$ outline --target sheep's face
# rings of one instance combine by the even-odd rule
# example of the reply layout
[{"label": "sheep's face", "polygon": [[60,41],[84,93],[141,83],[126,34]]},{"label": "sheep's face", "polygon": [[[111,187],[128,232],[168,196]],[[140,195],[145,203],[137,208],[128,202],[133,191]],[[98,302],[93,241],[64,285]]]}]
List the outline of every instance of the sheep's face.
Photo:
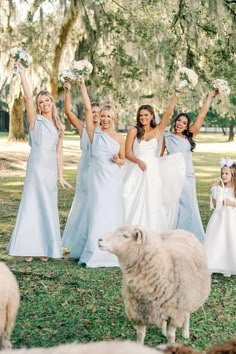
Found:
[{"label": "sheep's face", "polygon": [[114,231],[105,235],[104,237],[99,239],[98,244],[100,249],[108,251],[117,255],[118,256],[121,254],[125,254],[130,248],[130,247],[134,248],[136,246],[134,245],[139,245],[143,243],[145,238],[145,231],[141,228],[138,226],[129,225],[125,225],[120,227]]}]

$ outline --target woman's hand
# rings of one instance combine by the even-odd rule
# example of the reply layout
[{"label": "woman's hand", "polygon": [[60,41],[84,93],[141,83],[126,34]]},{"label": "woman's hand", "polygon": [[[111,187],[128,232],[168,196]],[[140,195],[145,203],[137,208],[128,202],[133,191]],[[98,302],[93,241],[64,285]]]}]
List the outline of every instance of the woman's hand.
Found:
[{"label": "woman's hand", "polygon": [[177,87],[175,90],[175,92],[176,96],[177,96],[181,95],[184,91],[185,87]]},{"label": "woman's hand", "polygon": [[71,86],[69,82],[65,81],[64,84],[64,89],[70,91],[71,90]]},{"label": "woman's hand", "polygon": [[69,184],[63,177],[62,175],[60,178],[59,176],[59,181],[63,189],[65,189],[67,186],[69,189],[73,189],[72,185]]},{"label": "woman's hand", "polygon": [[139,167],[142,171],[145,171],[147,168],[147,166],[145,162],[139,159],[138,158],[138,162],[137,163]]},{"label": "woman's hand", "polygon": [[119,159],[119,155],[117,153],[115,156],[114,154],[112,158],[113,162],[118,163]]},{"label": "woman's hand", "polygon": [[219,93],[219,91],[215,90],[216,91],[213,91],[208,95],[213,98],[216,97]]},{"label": "woman's hand", "polygon": [[22,64],[18,61],[16,61],[15,60],[14,67],[17,73],[18,70],[18,74],[20,72],[24,72],[24,68]]},{"label": "woman's hand", "polygon": [[76,80],[79,84],[80,86],[85,85],[85,81],[83,76],[78,76],[77,80]]},{"label": "woman's hand", "polygon": [[115,155],[113,155],[112,160],[114,162],[119,166],[120,166],[124,165],[125,161],[125,159],[119,158],[121,157],[117,154]]}]

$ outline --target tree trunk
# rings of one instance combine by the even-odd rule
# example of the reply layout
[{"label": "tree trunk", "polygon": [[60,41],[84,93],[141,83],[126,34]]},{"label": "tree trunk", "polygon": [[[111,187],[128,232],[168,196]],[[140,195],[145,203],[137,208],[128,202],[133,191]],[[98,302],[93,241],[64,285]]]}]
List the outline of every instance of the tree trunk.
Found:
[{"label": "tree trunk", "polygon": [[25,132],[24,129],[24,116],[23,112],[24,106],[24,100],[21,93],[19,97],[14,99],[13,104],[10,108],[10,122],[9,135],[8,139],[11,140],[25,140],[26,138]]},{"label": "tree trunk", "polygon": [[55,49],[54,57],[53,62],[53,68],[52,73],[50,79],[51,94],[55,100],[58,98],[58,77],[59,67],[62,55],[64,50],[66,46],[69,35],[70,34],[74,24],[76,21],[78,17],[79,11],[79,6],[77,2],[78,1],[71,1],[70,6],[70,15],[68,16],[66,21],[62,25],[58,40],[58,44]]},{"label": "tree trunk", "polygon": [[229,128],[230,128],[229,131],[229,137],[228,141],[233,141],[234,139],[234,124],[231,124]]},{"label": "tree trunk", "polygon": [[222,125],[221,129],[222,128],[223,135],[227,135],[226,134],[224,127]]}]

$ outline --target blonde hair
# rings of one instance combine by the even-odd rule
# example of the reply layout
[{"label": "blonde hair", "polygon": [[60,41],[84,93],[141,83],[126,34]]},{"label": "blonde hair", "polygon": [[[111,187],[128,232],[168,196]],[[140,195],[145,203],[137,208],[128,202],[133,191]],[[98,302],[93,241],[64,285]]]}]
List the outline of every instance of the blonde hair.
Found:
[{"label": "blonde hair", "polygon": [[115,123],[117,122],[117,113],[114,107],[109,104],[107,104],[103,106],[102,107],[100,111],[100,116],[102,112],[103,111],[107,111],[111,113],[112,118]]},{"label": "blonde hair", "polygon": [[230,168],[232,175],[232,183],[234,190],[234,195],[236,199],[236,163],[233,163],[230,167]]},{"label": "blonde hair", "polygon": [[232,186],[234,190],[234,195],[236,199],[236,163],[234,163],[230,166],[224,165],[221,169],[221,174],[224,167],[228,167],[229,168],[231,172],[231,176]]},{"label": "blonde hair", "polygon": [[60,136],[63,134],[63,128],[58,114],[56,106],[54,100],[52,96],[48,91],[44,90],[43,90],[39,92],[36,97],[36,112],[40,114],[41,114],[40,110],[39,109],[39,103],[38,105],[39,97],[40,97],[44,95],[50,98],[50,99],[52,103],[52,119],[55,126],[58,131]]}]

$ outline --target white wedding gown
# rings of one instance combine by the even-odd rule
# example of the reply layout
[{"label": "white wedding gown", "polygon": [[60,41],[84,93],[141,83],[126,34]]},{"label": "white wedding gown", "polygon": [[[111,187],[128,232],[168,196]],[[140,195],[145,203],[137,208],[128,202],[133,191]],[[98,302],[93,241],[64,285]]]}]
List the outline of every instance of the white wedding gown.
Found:
[{"label": "white wedding gown", "polygon": [[133,152],[135,156],[143,161],[147,164],[147,169],[143,172],[138,165],[127,160],[123,170],[124,182],[124,190],[123,194],[124,202],[124,223],[127,224],[139,225],[151,230],[161,233],[171,230],[174,226],[178,209],[178,202],[182,189],[184,180],[185,172],[184,162],[181,154],[176,154],[159,159],[159,141],[155,138],[148,141],[140,140],[136,138],[133,145]]},{"label": "white wedding gown", "polygon": [[206,234],[204,245],[208,259],[208,267],[210,272],[213,273],[232,274],[236,275],[236,208],[234,207],[222,205],[222,200],[227,199],[236,202],[233,188],[230,188],[218,186],[212,188],[212,197],[217,200],[217,205],[207,225]]}]

